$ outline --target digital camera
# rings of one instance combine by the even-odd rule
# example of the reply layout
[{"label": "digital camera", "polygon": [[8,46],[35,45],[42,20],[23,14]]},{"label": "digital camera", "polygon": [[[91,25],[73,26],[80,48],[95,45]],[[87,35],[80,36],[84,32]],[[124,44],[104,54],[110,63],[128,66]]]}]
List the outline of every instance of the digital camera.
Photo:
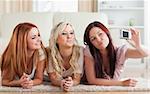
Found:
[{"label": "digital camera", "polygon": [[123,39],[127,39],[127,40],[131,39],[132,35],[131,36],[131,31],[130,31],[127,29],[121,29],[120,32],[120,38]]}]

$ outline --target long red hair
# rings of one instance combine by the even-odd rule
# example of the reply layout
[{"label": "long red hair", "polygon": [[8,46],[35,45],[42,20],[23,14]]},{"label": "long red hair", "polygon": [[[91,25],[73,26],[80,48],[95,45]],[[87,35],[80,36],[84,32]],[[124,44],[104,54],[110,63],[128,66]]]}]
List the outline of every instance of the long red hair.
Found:
[{"label": "long red hair", "polygon": [[[1,61],[1,65],[2,63],[1,68],[3,74],[3,70],[7,70],[8,76],[8,78],[6,79],[13,80],[16,75],[20,77],[22,76],[23,72],[27,72],[27,64],[26,66],[27,57],[28,53],[27,55],[27,36],[29,31],[33,28],[37,28],[37,26],[33,24],[29,23],[21,23],[19,24],[14,28],[12,36],[10,41],[3,54],[2,53]],[[34,54],[33,55],[33,62],[36,63],[38,62],[38,50],[35,50]],[[44,48],[43,44],[41,43],[42,48]]]}]

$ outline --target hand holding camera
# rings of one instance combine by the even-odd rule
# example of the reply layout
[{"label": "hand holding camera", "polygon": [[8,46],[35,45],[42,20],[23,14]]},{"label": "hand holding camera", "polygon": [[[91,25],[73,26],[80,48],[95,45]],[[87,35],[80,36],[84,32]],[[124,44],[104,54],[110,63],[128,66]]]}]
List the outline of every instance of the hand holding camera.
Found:
[{"label": "hand holding camera", "polygon": [[121,29],[120,32],[120,38],[122,39],[126,39],[127,40],[131,39],[132,35],[130,30],[128,29]]},{"label": "hand holding camera", "polygon": [[129,44],[136,48],[141,46],[140,34],[139,31],[133,28],[129,28],[131,29],[121,29],[120,32],[120,38],[122,39],[126,39]]}]

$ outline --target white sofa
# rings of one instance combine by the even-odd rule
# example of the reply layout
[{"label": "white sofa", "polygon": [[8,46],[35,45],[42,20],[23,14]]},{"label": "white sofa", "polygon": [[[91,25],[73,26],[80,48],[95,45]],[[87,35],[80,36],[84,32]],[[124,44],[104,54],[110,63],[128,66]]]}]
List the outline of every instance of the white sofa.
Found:
[{"label": "white sofa", "polygon": [[40,31],[44,45],[47,46],[49,41],[50,35],[51,30],[54,25],[61,21],[65,21],[69,22],[74,26],[75,32],[79,45],[82,45],[83,47],[83,37],[84,31],[86,27],[89,23],[98,20],[96,21],[101,21],[103,23],[107,26],[108,26],[108,20],[107,15],[106,15],[103,13],[53,13],[49,12],[35,13],[32,12],[28,13],[6,14],[0,15],[1,16],[0,19],[0,56],[8,44],[9,41],[12,34],[12,32],[14,28],[18,23],[25,22],[29,22],[33,23],[37,25]]}]

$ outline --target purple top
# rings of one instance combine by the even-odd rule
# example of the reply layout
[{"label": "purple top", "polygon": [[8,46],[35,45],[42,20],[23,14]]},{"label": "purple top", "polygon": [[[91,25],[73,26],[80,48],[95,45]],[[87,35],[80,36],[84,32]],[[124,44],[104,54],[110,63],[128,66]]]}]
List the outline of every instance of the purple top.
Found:
[{"label": "purple top", "polygon": [[[117,47],[116,48],[116,62],[114,74],[113,78],[114,80],[118,80],[120,78],[120,74],[122,73],[124,67],[124,63],[126,59],[125,54],[127,50],[127,46],[125,45]],[[84,55],[92,59],[94,63],[94,60],[89,50],[88,45],[84,50]]]}]

